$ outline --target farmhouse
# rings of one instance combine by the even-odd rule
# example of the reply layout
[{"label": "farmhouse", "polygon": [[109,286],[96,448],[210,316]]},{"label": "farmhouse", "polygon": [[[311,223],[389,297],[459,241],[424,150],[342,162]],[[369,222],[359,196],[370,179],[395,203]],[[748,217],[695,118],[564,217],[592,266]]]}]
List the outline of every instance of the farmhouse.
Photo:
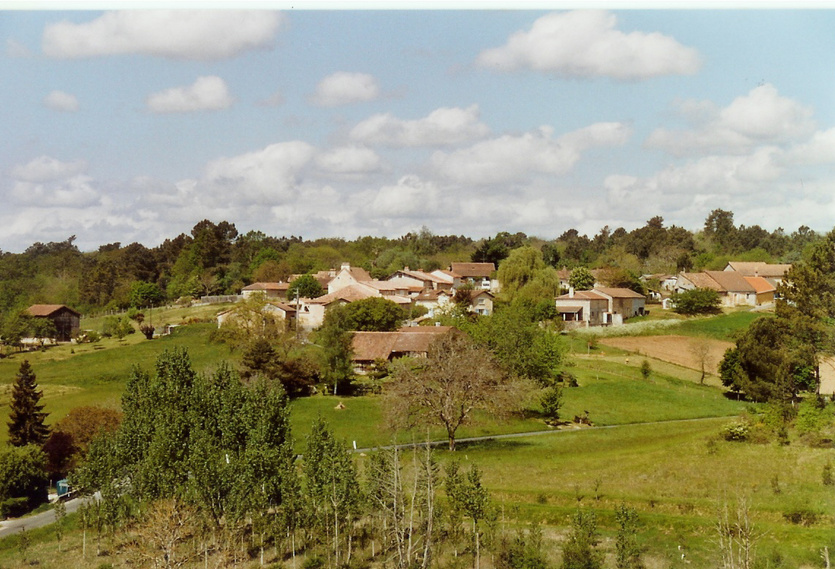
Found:
[{"label": "farmhouse", "polygon": [[354,332],[352,340],[352,359],[356,373],[366,374],[377,360],[391,361],[401,357],[411,356],[424,357],[428,354],[429,347],[436,339],[457,329],[449,326],[403,327],[394,332]]},{"label": "farmhouse", "polygon": [[258,294],[262,295],[269,300],[287,300],[287,295],[289,284],[281,282],[256,282],[241,289],[242,296],[246,299]]},{"label": "farmhouse", "polygon": [[776,288],[781,283],[786,273],[792,266],[791,264],[773,264],[762,262],[749,262],[731,261],[726,266],[724,271],[738,273],[744,277],[761,277],[765,279]]},{"label": "farmhouse", "polygon": [[51,320],[54,324],[57,330],[56,341],[66,342],[70,341],[80,328],[80,320],[81,314],[73,309],[64,305],[38,304],[29,307],[26,311],[27,314],[35,318],[45,318]]},{"label": "farmhouse", "polygon": [[[704,288],[714,290],[719,294],[722,306],[728,307],[743,306],[757,306],[758,290],[740,274],[734,271],[704,271],[700,273],[689,273],[683,272],[679,274],[675,290],[679,293],[697,288]],[[768,291],[763,290],[763,296]]]},{"label": "farmhouse", "polygon": [[621,288],[600,287],[587,291],[575,291],[570,288],[568,293],[555,298],[556,309],[564,322],[583,323],[578,325],[592,326],[605,325],[621,325],[625,319],[644,314],[645,309],[646,297],[629,289]]},{"label": "farmhouse", "polygon": [[494,263],[475,263],[455,262],[450,265],[449,272],[453,278],[453,287],[456,288],[469,284],[476,288],[486,290],[492,290],[498,287],[491,279],[491,276],[496,270]]}]

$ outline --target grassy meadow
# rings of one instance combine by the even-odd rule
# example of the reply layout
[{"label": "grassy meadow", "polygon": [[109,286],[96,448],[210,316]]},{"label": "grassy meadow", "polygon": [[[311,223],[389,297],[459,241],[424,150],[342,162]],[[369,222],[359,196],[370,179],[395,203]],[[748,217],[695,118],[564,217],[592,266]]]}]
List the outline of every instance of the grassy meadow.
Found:
[{"label": "grassy meadow", "polygon": [[[826,545],[835,557],[835,491],[821,482],[824,465],[835,460],[835,449],[806,447],[791,432],[789,446],[728,442],[718,437],[722,427],[752,407],[725,395],[714,376],[702,386],[697,370],[591,343],[587,335],[565,334],[566,370],[576,378],[578,386],[564,389],[563,426],[548,428],[533,397],[524,416],[502,423],[487,418],[459,430],[458,438],[518,433],[522,436],[461,443],[454,454],[440,448],[436,456],[441,463],[457,459],[465,468],[477,464],[498,513],[497,524],[508,529],[539,521],[555,564],[572,515],[579,506],[596,510],[608,567],[614,567],[615,509],[620,503],[637,509],[641,524],[640,537],[647,569],[680,567],[711,568],[719,566],[715,527],[719,509],[746,500],[757,532],[757,567],[823,567],[819,551]],[[46,409],[55,421],[74,406],[94,404],[117,406],[129,372],[134,363],[151,370],[158,353],[169,347],[187,347],[197,371],[205,371],[234,356],[225,347],[207,342],[213,323],[199,322],[177,328],[172,335],[148,341],[138,333],[121,342],[109,338],[96,345],[66,346],[0,359],[0,385],[10,385],[23,357],[30,359],[45,394]],[[298,451],[304,453],[305,439],[316,416],[325,418],[340,438],[359,448],[445,438],[440,429],[417,433],[393,433],[386,428],[380,396],[345,397],[321,394],[291,402],[291,418]],[[31,533],[33,545],[27,555],[44,567],[126,567],[120,555],[81,558],[81,531],[69,531],[59,556],[54,532],[46,528]],[[674,319],[657,333],[703,336],[726,341],[757,317],[757,313],[735,312],[709,319]],[[0,568],[20,566],[21,555],[15,538],[0,539]],[[588,415],[594,428],[573,425],[572,417]],[[640,371],[645,358],[651,369],[647,377]],[[364,453],[357,455],[361,471],[365,464]],[[801,523],[790,521],[791,514],[800,515]],[[2,404],[8,401],[8,389],[2,392]],[[68,517],[69,528],[77,523],[74,516]],[[186,321],[193,312],[175,316]],[[4,408],[0,416],[5,421],[8,411]]]}]

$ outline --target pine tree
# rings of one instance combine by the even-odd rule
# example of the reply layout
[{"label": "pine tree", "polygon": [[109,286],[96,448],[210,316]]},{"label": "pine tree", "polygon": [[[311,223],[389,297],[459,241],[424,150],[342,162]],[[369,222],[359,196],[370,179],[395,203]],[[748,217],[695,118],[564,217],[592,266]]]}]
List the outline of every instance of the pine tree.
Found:
[{"label": "pine tree", "polygon": [[43,423],[49,414],[43,412],[44,405],[38,404],[44,392],[37,390],[36,377],[28,361],[24,360],[21,365],[12,392],[10,420],[8,424],[9,430],[9,444],[20,447],[30,444],[43,445],[50,433],[50,428]]}]

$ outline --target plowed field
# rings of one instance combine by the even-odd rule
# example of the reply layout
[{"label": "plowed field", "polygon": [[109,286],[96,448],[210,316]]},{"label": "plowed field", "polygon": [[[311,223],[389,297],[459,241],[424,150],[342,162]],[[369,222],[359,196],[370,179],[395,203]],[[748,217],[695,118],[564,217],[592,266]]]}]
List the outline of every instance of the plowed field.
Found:
[{"label": "plowed field", "polygon": [[699,359],[694,352],[694,346],[698,343],[704,343],[707,348],[707,356],[706,360],[708,372],[714,375],[718,374],[718,366],[726,350],[735,345],[730,342],[704,338],[697,338],[682,336],[669,335],[667,336],[649,336],[604,338],[599,340],[599,343],[650,357],[692,369],[700,370],[701,366]]},{"label": "plowed field", "polygon": [[[726,350],[734,345],[730,342],[704,338],[668,335],[669,336],[650,336],[605,338],[598,340],[602,344],[629,351],[692,369],[699,370],[700,366],[699,358],[694,354],[694,343],[703,342],[708,346],[707,367],[708,372],[714,375],[718,375],[718,367]],[[823,360],[820,367],[821,379],[821,392],[825,394],[835,394],[835,359],[828,358]]]}]

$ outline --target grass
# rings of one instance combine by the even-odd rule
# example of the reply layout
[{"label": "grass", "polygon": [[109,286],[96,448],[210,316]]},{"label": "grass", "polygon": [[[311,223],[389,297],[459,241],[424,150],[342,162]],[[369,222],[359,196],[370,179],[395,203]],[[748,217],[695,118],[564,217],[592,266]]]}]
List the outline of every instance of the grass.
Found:
[{"label": "grass", "polygon": [[[622,503],[637,509],[641,522],[640,538],[646,549],[645,562],[650,569],[681,565],[681,545],[693,569],[717,566],[715,526],[718,507],[746,496],[760,537],[756,548],[763,567],[820,566],[819,550],[826,544],[835,552],[832,528],[835,511],[835,494],[820,481],[823,465],[832,458],[832,449],[803,448],[795,439],[789,447],[724,442],[717,437],[721,427],[745,410],[746,404],[726,398],[720,388],[699,385],[697,372],[650,358],[651,375],[645,379],[638,369],[642,359],[610,347],[588,350],[586,338],[573,334],[565,336],[569,349],[569,371],[575,375],[580,387],[564,389],[563,418],[588,413],[595,425],[611,428],[555,430],[553,434],[459,443],[458,453],[437,452],[438,461],[460,460],[464,465],[477,464],[493,500],[503,513],[500,520],[511,525],[535,519],[544,525],[546,539],[555,551],[577,506],[596,510],[603,537],[602,546],[611,557],[616,529],[613,510]],[[0,360],[0,380],[10,384],[24,356],[32,362],[53,421],[74,406],[93,403],[117,406],[132,364],[150,370],[163,348],[187,347],[198,372],[210,369],[233,356],[224,347],[207,343],[213,324],[199,323],[178,328],[171,336],[148,341],[136,334],[126,341],[103,340],[100,347],[76,345],[74,354],[61,347]],[[291,420],[299,453],[315,418],[323,416],[341,439],[360,448],[389,444],[395,436],[385,429],[380,396],[347,397],[319,395],[291,402]],[[89,553],[93,539],[88,535],[88,559],[80,559],[80,531],[69,531],[59,554],[52,529],[30,532],[33,545],[27,558],[39,560],[42,567],[96,567],[106,563],[125,566],[118,554],[94,559]],[[709,319],[674,319],[668,333],[702,335],[725,339],[757,317],[756,313],[736,312]],[[483,422],[459,429],[458,438],[547,430],[534,403],[526,416],[503,424],[482,416]],[[14,539],[0,540],[0,567],[14,566],[21,558]],[[820,519],[808,527],[788,522],[785,513],[806,511],[816,512]],[[445,438],[439,428],[420,434],[399,433],[398,442]],[[77,520],[72,515],[66,519],[71,529]]]},{"label": "grass", "polygon": [[[572,431],[543,436],[465,444],[456,456],[464,465],[477,464],[493,497],[504,509],[513,509],[521,519],[536,520],[548,526],[566,527],[577,506],[596,509],[605,536],[611,539],[617,531],[612,512],[621,503],[637,509],[642,522],[642,537],[651,557],[671,561],[683,543],[694,567],[710,567],[715,560],[714,527],[719,507],[744,495],[750,502],[752,517],[758,530],[766,534],[760,541],[762,551],[778,550],[796,566],[815,558],[819,549],[833,541],[832,523],[835,512],[835,493],[821,483],[821,469],[831,455],[831,449],[811,449],[799,446],[756,445],[715,441],[719,428],[728,420],[712,419],[698,422],[624,426],[612,429]],[[820,522],[808,527],[787,523],[782,513],[805,506],[820,513]],[[775,495],[770,480],[778,474],[783,490]],[[451,460],[450,455],[441,453],[441,461]]]}]

